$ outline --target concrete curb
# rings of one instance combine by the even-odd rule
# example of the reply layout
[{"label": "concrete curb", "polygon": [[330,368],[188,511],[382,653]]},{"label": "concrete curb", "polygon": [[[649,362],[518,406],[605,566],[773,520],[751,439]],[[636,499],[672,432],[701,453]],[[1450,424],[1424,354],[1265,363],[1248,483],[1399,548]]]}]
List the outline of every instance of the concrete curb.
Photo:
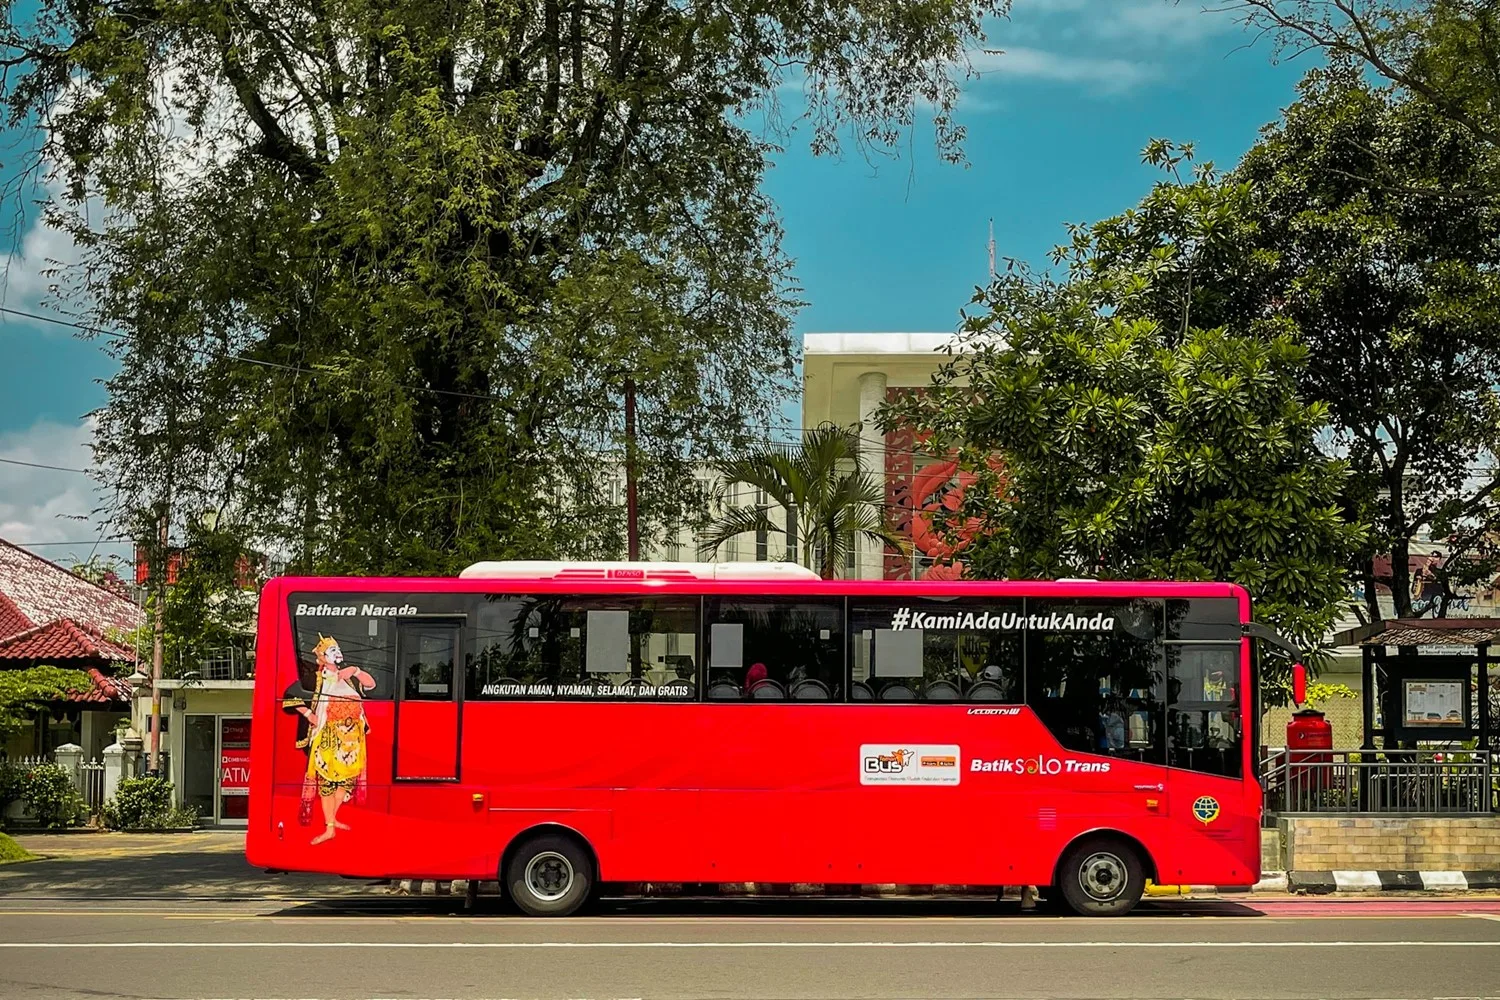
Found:
[{"label": "concrete curb", "polygon": [[1288,874],[1288,889],[1293,892],[1312,894],[1395,891],[1444,892],[1457,892],[1500,889],[1500,871],[1457,871],[1451,870],[1429,871],[1401,870],[1338,870],[1317,872],[1295,871]]}]

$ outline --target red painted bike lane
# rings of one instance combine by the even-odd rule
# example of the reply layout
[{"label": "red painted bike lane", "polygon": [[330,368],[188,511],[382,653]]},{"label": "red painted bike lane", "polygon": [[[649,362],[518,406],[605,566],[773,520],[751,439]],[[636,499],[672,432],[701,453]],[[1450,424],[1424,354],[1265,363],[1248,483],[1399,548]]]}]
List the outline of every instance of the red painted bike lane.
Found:
[{"label": "red painted bike lane", "polygon": [[1381,897],[1364,899],[1350,898],[1292,898],[1270,899],[1247,897],[1239,898],[1227,897],[1154,901],[1150,909],[1198,915],[1328,918],[1367,917],[1426,917],[1471,915],[1500,920],[1500,898],[1475,898],[1454,897],[1419,899]]}]

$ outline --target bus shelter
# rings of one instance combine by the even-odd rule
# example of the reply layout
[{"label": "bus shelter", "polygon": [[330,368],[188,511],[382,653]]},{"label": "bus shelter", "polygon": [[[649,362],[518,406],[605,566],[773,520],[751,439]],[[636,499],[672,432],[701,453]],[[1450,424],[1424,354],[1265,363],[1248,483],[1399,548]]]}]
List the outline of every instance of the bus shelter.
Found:
[{"label": "bus shelter", "polygon": [[1397,619],[1373,622],[1335,635],[1334,646],[1357,646],[1361,653],[1364,741],[1365,750],[1416,748],[1422,746],[1500,751],[1500,664],[1491,648],[1500,642],[1500,618],[1454,618],[1446,619]]},{"label": "bus shelter", "polygon": [[1332,646],[1357,646],[1361,652],[1363,740],[1359,753],[1326,752],[1303,756],[1288,775],[1287,804],[1291,811],[1324,811],[1330,807],[1357,812],[1399,812],[1417,814],[1490,813],[1500,809],[1500,774],[1495,767],[1500,748],[1500,664],[1492,648],[1500,641],[1500,618],[1381,620],[1334,635]]}]

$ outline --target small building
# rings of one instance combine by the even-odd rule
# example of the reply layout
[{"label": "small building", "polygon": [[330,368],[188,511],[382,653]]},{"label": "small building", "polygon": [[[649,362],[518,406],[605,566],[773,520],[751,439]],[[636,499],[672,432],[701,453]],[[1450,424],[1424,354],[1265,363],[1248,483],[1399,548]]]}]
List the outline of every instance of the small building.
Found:
[{"label": "small building", "polygon": [[10,757],[50,754],[56,747],[69,743],[82,747],[86,760],[96,757],[112,742],[115,729],[128,717],[132,690],[123,676],[132,670],[137,655],[126,637],[144,624],[145,612],[121,591],[97,585],[40,556],[0,539],[0,671],[46,665],[84,671],[92,684],[38,713],[32,726],[12,736],[1,749]]},{"label": "small building", "polygon": [[[238,621],[243,631],[223,648],[202,651],[199,658],[167,662],[159,683],[161,702],[160,773],[173,784],[175,803],[194,808],[201,824],[213,826],[244,826],[248,815],[248,772],[250,717],[254,680],[254,628],[258,564],[247,557],[239,560],[237,587],[214,596],[212,601],[228,620]],[[143,685],[136,698],[131,730],[140,736],[149,766],[152,700],[149,685]],[[191,554],[177,549],[168,556],[166,581],[169,588],[177,583],[179,570],[191,560]],[[152,586],[147,561],[138,553],[136,581],[141,586]]]}]

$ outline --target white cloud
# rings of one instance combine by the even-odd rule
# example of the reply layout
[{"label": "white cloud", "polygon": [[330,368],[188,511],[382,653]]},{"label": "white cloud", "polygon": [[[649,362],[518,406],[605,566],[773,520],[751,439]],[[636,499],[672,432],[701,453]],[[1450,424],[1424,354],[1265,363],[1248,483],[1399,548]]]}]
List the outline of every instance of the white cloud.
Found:
[{"label": "white cloud", "polygon": [[1028,47],[1008,47],[1003,50],[971,54],[970,63],[981,79],[1002,76],[1008,76],[1082,85],[1095,92],[1113,94],[1131,90],[1156,78],[1159,70],[1153,64],[1116,58],[1072,55]]},{"label": "white cloud", "polygon": [[1227,34],[1237,30],[1233,20],[1221,12],[1209,9],[1199,0],[1105,0],[1105,14],[1101,17],[1088,17],[1085,23],[1094,36],[1104,39],[1121,39],[1133,42],[1155,42],[1172,45],[1190,45],[1202,42],[1216,35]]},{"label": "white cloud", "polygon": [[1010,20],[993,25],[989,33],[991,52],[969,53],[970,62],[983,78],[1041,81],[1072,86],[1082,91],[1103,96],[1117,96],[1168,78],[1171,64],[1212,44],[1211,39],[1238,30],[1233,20],[1205,9],[1200,0],[1016,0]]},{"label": "white cloud", "polygon": [[[67,566],[72,559],[85,560],[100,534],[101,519],[94,511],[102,504],[99,486],[92,478],[77,473],[6,463],[0,465],[0,537],[17,544],[39,544],[35,552]],[[41,421],[24,430],[0,432],[0,457],[25,462],[84,470],[91,465],[92,422],[86,421],[75,424]],[[98,546],[101,554],[123,554],[128,547],[107,541]]]},{"label": "white cloud", "polygon": [[[185,188],[210,169],[223,164],[244,145],[237,108],[228,92],[216,92],[199,126],[189,125],[191,96],[185,92],[185,75],[180,68],[169,67],[156,82],[154,98],[164,152],[164,173],[169,187]],[[69,270],[84,262],[82,253],[67,231],[47,225],[45,209],[33,219],[17,247],[0,257],[0,304],[29,313],[54,313],[67,293],[66,280]],[[33,190],[22,192],[23,197],[33,197],[49,208],[60,208],[95,230],[101,229],[108,216],[102,200],[91,194],[82,205],[64,205],[64,186],[55,162],[44,160],[41,165],[42,179]],[[53,106],[53,114],[64,113],[85,95],[83,86],[76,83],[63,91]],[[39,321],[37,329],[59,335],[72,335],[66,327]],[[304,123],[294,118],[287,123],[295,135],[307,130]]]}]

